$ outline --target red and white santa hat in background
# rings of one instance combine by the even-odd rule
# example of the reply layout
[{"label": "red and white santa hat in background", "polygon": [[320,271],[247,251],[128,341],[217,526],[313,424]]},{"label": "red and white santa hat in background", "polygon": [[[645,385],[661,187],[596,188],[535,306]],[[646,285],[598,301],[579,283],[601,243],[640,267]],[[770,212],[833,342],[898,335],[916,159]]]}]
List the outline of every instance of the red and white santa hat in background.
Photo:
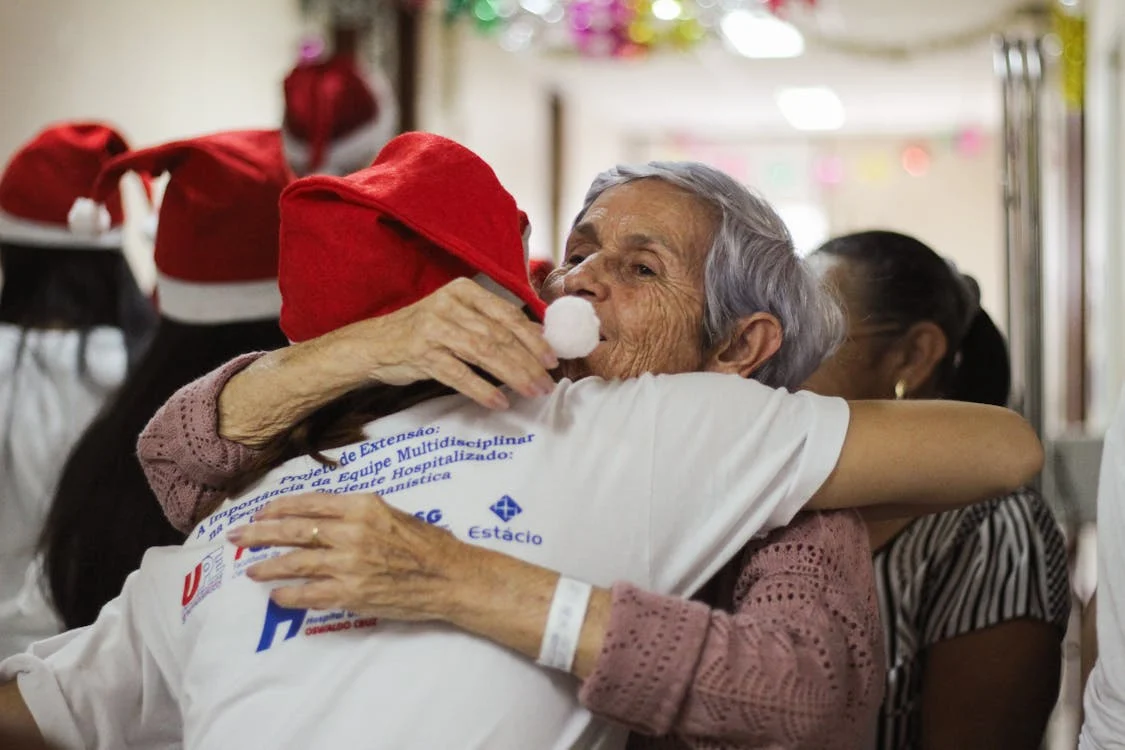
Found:
[{"label": "red and white santa hat in background", "polygon": [[537,259],[530,259],[528,264],[530,279],[534,289],[539,292],[544,284],[548,275],[557,267],[551,259],[535,258]]},{"label": "red and white santa hat in background", "polygon": [[92,200],[96,178],[106,164],[129,151],[128,143],[117,131],[103,124],[76,122],[57,124],[45,129],[14,154],[0,178],[0,242],[34,246],[73,249],[112,249],[121,247],[124,216],[121,195],[117,181],[106,185],[97,201]]},{"label": "red and white santa hat in background", "polygon": [[[286,189],[281,200],[280,284],[283,300],[281,327],[294,343],[313,338],[360,320],[390,313],[418,301],[456,278],[471,278],[517,304],[528,307],[539,321],[549,313],[529,283],[524,236],[528,221],[490,167],[471,151],[448,139],[428,133],[406,133],[389,142],[371,167],[343,178],[322,176],[302,178]],[[597,345],[596,315],[592,346],[582,353],[559,356],[582,356]],[[585,303],[590,317],[594,309]]]},{"label": "red and white santa hat in background", "polygon": [[301,63],[289,73],[284,82],[285,111],[282,129],[285,156],[294,172],[300,175],[317,174],[344,175],[369,165],[383,146],[396,133],[398,115],[396,98],[389,82],[379,71],[362,71],[350,55],[337,54],[324,60]]},{"label": "red and white santa hat in background", "polygon": [[162,198],[155,238],[156,294],[160,314],[170,319],[191,324],[218,324],[277,318],[282,304],[277,286],[279,197],[293,177],[281,154],[280,134],[275,130],[225,132],[139,150],[114,159],[99,175],[96,191],[108,190],[126,170],[156,176],[167,172],[170,176]]}]

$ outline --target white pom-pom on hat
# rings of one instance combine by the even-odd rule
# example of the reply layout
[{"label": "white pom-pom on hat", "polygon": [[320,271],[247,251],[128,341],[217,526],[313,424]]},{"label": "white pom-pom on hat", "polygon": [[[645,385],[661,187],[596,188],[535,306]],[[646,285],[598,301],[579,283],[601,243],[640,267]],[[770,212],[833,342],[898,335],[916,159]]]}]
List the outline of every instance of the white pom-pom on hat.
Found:
[{"label": "white pom-pom on hat", "polygon": [[600,322],[590,301],[574,296],[564,296],[549,305],[546,309],[544,320],[544,337],[560,359],[573,359],[583,357],[591,353],[599,344]]},{"label": "white pom-pom on hat", "polygon": [[111,217],[105,206],[88,198],[77,198],[71,208],[67,218],[69,228],[72,234],[85,239],[95,239],[110,229],[111,223]]}]

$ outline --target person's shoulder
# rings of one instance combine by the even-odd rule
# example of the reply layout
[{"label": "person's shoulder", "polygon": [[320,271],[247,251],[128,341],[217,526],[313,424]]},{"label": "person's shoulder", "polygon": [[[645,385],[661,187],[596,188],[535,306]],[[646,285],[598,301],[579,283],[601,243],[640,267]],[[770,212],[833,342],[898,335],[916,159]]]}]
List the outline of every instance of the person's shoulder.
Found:
[{"label": "person's shoulder", "polygon": [[690,396],[720,399],[727,397],[773,399],[795,399],[815,401],[841,401],[837,398],[824,396],[801,390],[791,391],[781,387],[771,387],[751,378],[747,378],[734,374],[702,371],[670,374],[645,373],[629,379],[605,379],[598,377],[587,377],[576,381],[562,380],[558,385],[565,392],[577,395],[599,395],[620,397],[632,394],[652,395],[657,397],[678,396]]},{"label": "person's shoulder", "polygon": [[957,528],[962,535],[984,533],[992,537],[1013,537],[1024,538],[1028,532],[1046,533],[1061,536],[1053,511],[1039,492],[1031,487],[1024,487],[1010,493],[956,511],[959,521]]},{"label": "person's shoulder", "polygon": [[977,504],[918,519],[891,544],[901,552],[914,555],[923,550],[927,567],[935,571],[947,570],[976,571],[978,576],[988,577],[1008,564],[1005,560],[1016,560],[1020,566],[1065,566],[1065,541],[1053,512],[1039,493],[1028,487]]},{"label": "person's shoulder", "polygon": [[45,329],[25,328],[2,322],[0,326],[0,358],[12,359],[17,351],[25,350],[35,353],[36,366],[47,371],[70,372],[76,370],[76,353],[81,349],[85,356],[87,373],[96,379],[116,382],[123,379],[127,361],[127,350],[123,333],[119,328],[99,326],[85,331],[74,329]]}]

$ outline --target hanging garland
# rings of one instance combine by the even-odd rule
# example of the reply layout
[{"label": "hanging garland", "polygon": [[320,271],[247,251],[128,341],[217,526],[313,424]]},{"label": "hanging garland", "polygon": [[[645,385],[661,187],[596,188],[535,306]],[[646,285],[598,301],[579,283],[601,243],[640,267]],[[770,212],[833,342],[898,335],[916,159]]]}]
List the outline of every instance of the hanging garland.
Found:
[{"label": "hanging garland", "polygon": [[532,46],[557,52],[569,52],[591,57],[631,58],[666,49],[684,50],[718,34],[721,21],[730,11],[739,9],[760,13],[782,13],[788,4],[800,3],[813,8],[817,0],[446,0],[446,17],[449,22],[467,18],[481,33],[496,37],[503,48],[514,51]]}]

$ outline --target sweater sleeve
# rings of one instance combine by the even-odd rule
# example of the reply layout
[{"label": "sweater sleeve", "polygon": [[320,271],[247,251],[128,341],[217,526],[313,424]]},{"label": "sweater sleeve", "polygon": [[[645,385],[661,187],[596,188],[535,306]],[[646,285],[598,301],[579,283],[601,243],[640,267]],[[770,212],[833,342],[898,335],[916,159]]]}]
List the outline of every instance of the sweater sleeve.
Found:
[{"label": "sweater sleeve", "polygon": [[701,603],[647,593],[625,583],[614,586],[610,625],[598,663],[580,691],[580,699],[589,710],[647,735],[675,735],[653,740],[636,737],[630,747],[719,747],[855,748],[870,738],[883,690],[883,648],[868,541],[863,524],[853,512],[799,515],[793,524],[747,546],[742,555],[742,569],[735,590],[733,613],[710,609]]},{"label": "sweater sleeve", "polygon": [[139,460],[150,485],[170,522],[180,531],[190,532],[199,508],[216,504],[221,498],[223,484],[254,459],[258,452],[246,446],[223,438],[218,434],[218,398],[226,384],[232,377],[264,354],[252,353],[241,356],[178,390],[152,418],[140,436],[138,444]]}]

